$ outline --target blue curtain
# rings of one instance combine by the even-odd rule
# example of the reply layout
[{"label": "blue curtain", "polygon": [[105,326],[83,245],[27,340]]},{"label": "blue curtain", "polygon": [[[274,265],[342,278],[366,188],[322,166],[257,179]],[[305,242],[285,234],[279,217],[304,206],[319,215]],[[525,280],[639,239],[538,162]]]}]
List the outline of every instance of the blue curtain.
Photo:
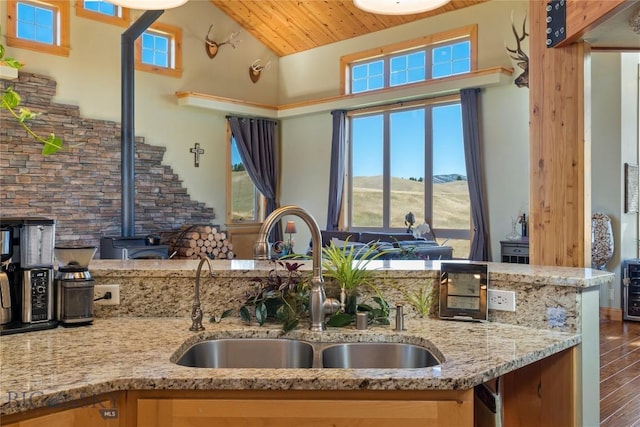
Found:
[{"label": "blue curtain", "polygon": [[333,123],[330,170],[330,175],[328,201],[327,222],[326,230],[338,230],[339,224],[339,218],[343,193],[345,171],[346,143],[346,111],[342,110],[336,110],[331,113],[333,117]]},{"label": "blue curtain", "polygon": [[472,224],[474,228],[474,233],[470,249],[469,260],[488,261],[490,256],[489,249],[488,226],[486,208],[484,197],[484,179],[482,171],[481,148],[481,141],[479,127],[479,119],[478,106],[480,89],[473,88],[461,90],[461,103],[463,134],[468,186],[470,195]]},{"label": "blue curtain", "polygon": [[[277,153],[275,128],[276,122],[268,119],[232,116],[227,116],[228,121],[242,161],[250,178],[256,187],[264,196],[267,200],[266,214],[268,215],[278,208],[277,195],[279,167]],[[270,239],[273,242],[282,240],[282,230],[279,222],[271,230]]]}]

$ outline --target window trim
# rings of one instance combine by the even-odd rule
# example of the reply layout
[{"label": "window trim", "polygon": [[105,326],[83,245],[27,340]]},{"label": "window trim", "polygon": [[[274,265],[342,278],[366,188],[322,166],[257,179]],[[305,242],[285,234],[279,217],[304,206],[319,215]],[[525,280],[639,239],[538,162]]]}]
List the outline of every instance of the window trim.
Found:
[{"label": "window trim", "polygon": [[[44,1],[22,0],[7,0],[7,33],[6,38],[8,46],[61,56],[69,56],[70,46],[70,21],[69,14],[70,2],[65,0],[48,0]],[[51,45],[17,37],[17,2],[38,5],[43,5],[54,10],[55,17],[58,21],[58,34],[54,35],[55,43]]]},{"label": "window trim", "polygon": [[[350,111],[346,113],[349,144],[346,158],[347,166],[345,170],[346,177],[344,182],[343,201],[339,216],[342,229],[354,231],[376,231],[393,232],[404,231],[404,228],[392,227],[356,227],[352,225],[353,177],[352,172],[353,156],[353,148],[351,138],[351,119],[360,116],[387,113],[419,107],[435,106],[461,102],[460,93],[450,95],[404,102],[400,101],[389,104],[358,109]],[[450,239],[471,240],[473,235],[473,222],[470,217],[470,229],[434,228],[433,232],[441,238]],[[424,205],[426,219],[433,228],[433,206],[427,206],[427,200],[433,200],[433,181],[425,179],[425,207]],[[425,177],[431,174],[430,166],[426,164]],[[430,142],[427,150],[432,150],[434,142]],[[434,155],[433,153],[425,152],[425,157]],[[382,215],[388,215],[388,211],[384,210]],[[389,179],[385,175],[384,180]]]},{"label": "window trim", "polygon": [[[350,80],[350,68],[351,64],[369,59],[372,60],[378,58],[415,50],[425,47],[448,42],[453,42],[459,39],[469,38],[471,46],[470,49],[470,71],[476,71],[478,64],[478,48],[477,43],[478,31],[477,24],[467,26],[410,40],[370,49],[352,54],[345,55],[340,58],[340,93],[353,95],[350,90],[347,92],[347,84]],[[396,90],[418,84],[423,84],[425,81],[390,87],[385,87],[381,89],[357,93],[358,95],[364,93],[372,93],[384,90]],[[436,79],[430,79],[426,81],[431,81]]]},{"label": "window trim", "polygon": [[227,119],[226,124],[226,211],[225,224],[258,224],[264,221],[267,203],[267,200],[263,194],[254,187],[257,194],[257,200],[254,200],[256,207],[255,219],[251,220],[234,220],[232,217],[232,176],[231,153],[232,130]]},{"label": "window trim", "polygon": [[130,23],[130,10],[127,8],[114,5],[116,7],[120,10],[120,16],[111,16],[86,9],[84,6],[84,0],[76,0],[75,11],[76,9],[76,16],[101,22],[112,25],[124,27],[128,27]]},{"label": "window trim", "polygon": [[182,77],[182,53],[181,49],[182,37],[182,28],[162,23],[153,23],[147,30],[159,32],[168,35],[173,46],[173,55],[174,67],[160,67],[160,66],[142,63],[141,59],[142,53],[142,37],[138,37],[135,42],[135,69],[138,70],[178,78]]}]

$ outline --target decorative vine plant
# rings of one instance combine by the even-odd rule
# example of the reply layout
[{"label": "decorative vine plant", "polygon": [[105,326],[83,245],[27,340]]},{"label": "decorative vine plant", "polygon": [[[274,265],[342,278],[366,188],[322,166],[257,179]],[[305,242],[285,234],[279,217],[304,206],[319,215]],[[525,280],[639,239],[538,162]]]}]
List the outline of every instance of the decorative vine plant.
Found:
[{"label": "decorative vine plant", "polygon": [[[7,110],[12,117],[25,129],[27,133],[37,141],[43,144],[42,154],[47,155],[55,153],[62,148],[63,141],[51,132],[46,138],[38,135],[28,126],[26,122],[37,117],[40,113],[35,113],[25,107],[20,107],[21,97],[12,87],[8,87],[2,94],[0,101],[0,108]],[[19,69],[23,66],[18,60],[9,57],[5,57],[5,46],[0,42],[0,63],[15,69]]]}]

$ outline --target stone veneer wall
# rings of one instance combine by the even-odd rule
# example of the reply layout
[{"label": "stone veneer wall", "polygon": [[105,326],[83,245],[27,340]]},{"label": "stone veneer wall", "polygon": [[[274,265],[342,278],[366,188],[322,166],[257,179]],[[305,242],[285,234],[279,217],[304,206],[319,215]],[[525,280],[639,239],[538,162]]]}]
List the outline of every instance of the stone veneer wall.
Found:
[{"label": "stone veneer wall", "polygon": [[[65,149],[51,156],[41,156],[42,145],[29,136],[25,130],[2,109],[0,117],[0,216],[38,216],[56,219],[56,244],[98,245],[101,235],[121,235],[121,183],[120,160],[121,128],[119,123],[81,117],[79,107],[52,103],[56,90],[56,82],[44,76],[20,72],[18,80],[0,80],[0,91],[11,85],[22,97],[21,104],[42,115],[28,123],[37,134],[45,136],[52,132],[63,139]],[[170,167],[162,164],[165,148],[145,144],[143,138],[137,136],[135,163],[135,232],[140,235],[175,229],[185,224],[210,224],[215,217],[214,210],[190,198],[180,179]]]}]

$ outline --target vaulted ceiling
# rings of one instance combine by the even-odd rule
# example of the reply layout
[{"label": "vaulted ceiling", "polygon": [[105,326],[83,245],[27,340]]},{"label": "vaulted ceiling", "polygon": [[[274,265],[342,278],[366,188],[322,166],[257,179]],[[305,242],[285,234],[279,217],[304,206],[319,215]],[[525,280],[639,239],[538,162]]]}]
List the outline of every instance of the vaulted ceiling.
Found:
[{"label": "vaulted ceiling", "polygon": [[284,56],[377,31],[484,2],[489,0],[454,0],[442,7],[432,11],[413,15],[377,15],[360,10],[349,0],[209,0],[216,6],[262,43],[280,56]]}]

